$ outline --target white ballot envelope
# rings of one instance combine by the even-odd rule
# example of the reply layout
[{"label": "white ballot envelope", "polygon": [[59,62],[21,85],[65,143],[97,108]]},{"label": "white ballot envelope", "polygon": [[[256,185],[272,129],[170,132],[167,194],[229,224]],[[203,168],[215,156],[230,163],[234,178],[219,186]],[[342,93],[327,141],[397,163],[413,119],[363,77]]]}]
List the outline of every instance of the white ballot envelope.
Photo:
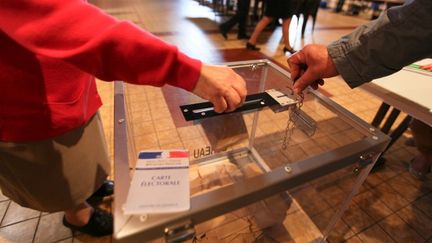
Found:
[{"label": "white ballot envelope", "polygon": [[170,213],[190,210],[190,196],[189,173],[189,154],[187,150],[153,150],[151,151],[141,151],[138,156],[138,160],[136,165],[135,170],[131,183],[126,202],[123,207],[124,214],[128,215],[133,214],[164,213]]}]

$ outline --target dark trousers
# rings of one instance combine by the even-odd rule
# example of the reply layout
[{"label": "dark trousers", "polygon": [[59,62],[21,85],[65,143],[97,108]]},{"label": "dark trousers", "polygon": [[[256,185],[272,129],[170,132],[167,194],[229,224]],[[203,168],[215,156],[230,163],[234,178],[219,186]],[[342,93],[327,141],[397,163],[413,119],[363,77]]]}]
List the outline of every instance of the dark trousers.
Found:
[{"label": "dark trousers", "polygon": [[432,127],[418,120],[414,119],[410,126],[417,149],[422,153],[428,154],[432,154]]},{"label": "dark trousers", "polygon": [[220,26],[221,28],[224,32],[228,32],[230,30],[238,23],[239,27],[238,35],[240,36],[242,35],[246,35],[246,26],[248,14],[249,14],[250,0],[238,0],[237,3],[237,10],[234,16],[233,16],[227,21]]}]

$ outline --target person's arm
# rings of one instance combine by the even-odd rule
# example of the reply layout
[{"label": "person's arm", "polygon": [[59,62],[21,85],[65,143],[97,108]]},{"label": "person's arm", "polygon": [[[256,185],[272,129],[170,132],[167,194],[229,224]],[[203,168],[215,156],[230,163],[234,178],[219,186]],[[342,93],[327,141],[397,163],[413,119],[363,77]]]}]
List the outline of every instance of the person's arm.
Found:
[{"label": "person's arm", "polygon": [[[0,31],[4,32],[11,38],[36,54],[69,62],[84,71],[94,75],[103,80],[123,80],[131,83],[158,86],[168,84],[191,91],[202,97],[210,100],[215,106],[216,111],[232,110],[242,103],[246,92],[244,80],[230,69],[204,65],[198,60],[189,57],[182,53],[174,46],[163,41],[129,22],[122,22],[104,13],[95,7],[81,0],[1,0],[0,5]],[[231,80],[221,80],[216,74],[223,76]],[[202,84],[197,88],[197,81]]]},{"label": "person's arm", "polygon": [[[428,0],[417,0],[408,2],[403,6],[392,8],[382,14],[378,19],[360,27],[350,34],[331,44],[326,48],[320,45],[309,45],[288,60],[292,72],[293,80],[297,79],[294,89],[301,90],[312,84],[316,85],[315,81],[320,79],[335,76],[340,73],[349,86],[353,88],[377,78],[388,75],[415,61],[428,56],[432,54],[432,1]],[[302,76],[301,70],[304,66],[308,67]]]},{"label": "person's arm", "polygon": [[0,29],[17,42],[26,48],[39,55],[60,59],[71,63],[80,69],[94,75],[103,80],[121,79],[133,83],[161,86],[166,83],[192,91],[198,76],[202,64],[197,60],[189,58],[183,54],[174,46],[166,43],[147,32],[143,31],[136,26],[128,22],[121,22],[105,14],[95,7],[80,0],[1,0],[0,5]]},{"label": "person's arm", "polygon": [[400,70],[401,68],[418,60],[431,55],[432,51],[432,1],[428,0],[417,0],[408,2],[403,6],[391,8],[387,12],[383,14],[375,21],[361,27],[349,35],[344,37],[328,46],[329,53],[338,71],[351,87],[355,87],[374,79],[389,75]]}]

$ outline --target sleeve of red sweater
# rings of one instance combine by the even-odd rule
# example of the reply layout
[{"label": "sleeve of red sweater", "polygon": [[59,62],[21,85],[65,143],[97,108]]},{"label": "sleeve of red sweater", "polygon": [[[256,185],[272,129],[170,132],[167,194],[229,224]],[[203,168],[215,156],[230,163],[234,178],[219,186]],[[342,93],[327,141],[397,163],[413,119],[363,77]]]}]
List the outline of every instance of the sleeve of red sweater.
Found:
[{"label": "sleeve of red sweater", "polygon": [[138,84],[148,84],[156,86],[161,86],[167,83],[190,91],[194,88],[199,76],[201,65],[200,61],[188,57],[179,51],[175,46],[168,44],[151,34],[128,22],[120,21],[104,13],[95,7],[81,0],[0,0],[0,29],[17,42],[26,48],[39,55],[60,59],[69,62],[86,72],[90,73],[103,80],[123,80],[127,82]]}]

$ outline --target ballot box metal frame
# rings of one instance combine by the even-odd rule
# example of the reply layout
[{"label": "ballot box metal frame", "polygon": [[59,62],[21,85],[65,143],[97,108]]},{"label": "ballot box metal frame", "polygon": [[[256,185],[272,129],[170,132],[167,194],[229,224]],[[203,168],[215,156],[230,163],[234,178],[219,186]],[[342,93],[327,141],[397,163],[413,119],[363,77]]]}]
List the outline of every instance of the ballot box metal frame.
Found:
[{"label": "ballot box metal frame", "polygon": [[[144,222],[138,215],[131,216],[123,214],[122,207],[126,200],[130,181],[130,168],[128,155],[127,122],[123,82],[117,80],[114,85],[114,179],[116,184],[114,198],[114,238],[119,242],[142,242],[160,237],[172,242],[180,241],[193,234],[193,225],[245,206],[265,198],[288,190],[314,179],[350,165],[357,164],[359,169],[355,184],[351,192],[345,199],[344,207],[340,208],[331,219],[320,241],[324,241],[336,223],[342,216],[352,198],[356,194],[378,158],[389,142],[389,137],[367,123],[319,92],[314,90],[307,91],[325,106],[355,128],[369,134],[363,139],[322,154],[294,163],[271,170],[262,159],[254,147],[253,138],[247,147],[217,154],[204,158],[201,162],[205,163],[235,154],[245,153],[252,157],[258,163],[265,173],[206,193],[191,197],[191,209],[185,212],[160,215]],[[265,66],[264,73],[268,66],[289,78],[290,74],[284,69],[267,59],[224,63],[230,67],[255,66]],[[257,115],[253,120],[255,124],[258,120]],[[266,78],[265,72],[261,78]]]}]

